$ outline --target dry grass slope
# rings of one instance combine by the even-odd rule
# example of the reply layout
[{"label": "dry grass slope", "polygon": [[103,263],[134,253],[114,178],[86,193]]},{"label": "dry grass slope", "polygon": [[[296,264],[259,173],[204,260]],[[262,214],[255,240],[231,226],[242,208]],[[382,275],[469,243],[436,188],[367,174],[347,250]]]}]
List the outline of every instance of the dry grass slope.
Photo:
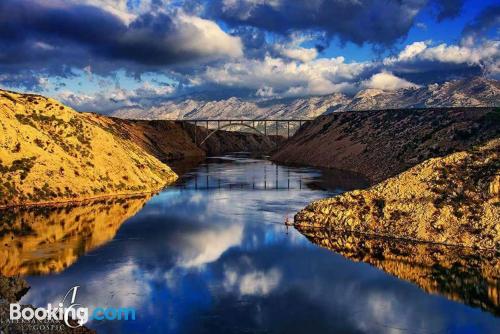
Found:
[{"label": "dry grass slope", "polygon": [[380,110],[361,112],[342,112],[320,117],[303,127],[272,156],[273,160],[285,163],[310,165],[314,166],[349,170],[361,173],[375,183],[396,175],[419,163],[431,158],[444,156],[454,152],[461,151],[500,136],[500,108],[432,108],[430,109],[420,109]]},{"label": "dry grass slope", "polygon": [[37,95],[21,94],[0,90],[0,207],[33,204],[43,204],[76,201],[111,195],[122,195],[155,191],[160,189],[177,178],[176,174],[166,165],[146,152],[136,144],[117,133],[104,118],[92,114],[78,113],[54,100]]},{"label": "dry grass slope", "polygon": [[477,147],[440,158],[430,159],[369,189],[352,191],[336,197],[315,202],[311,204],[295,216],[295,225],[329,227],[340,230],[360,232],[375,235],[386,235],[394,237],[479,248],[500,250],[500,137]]}]

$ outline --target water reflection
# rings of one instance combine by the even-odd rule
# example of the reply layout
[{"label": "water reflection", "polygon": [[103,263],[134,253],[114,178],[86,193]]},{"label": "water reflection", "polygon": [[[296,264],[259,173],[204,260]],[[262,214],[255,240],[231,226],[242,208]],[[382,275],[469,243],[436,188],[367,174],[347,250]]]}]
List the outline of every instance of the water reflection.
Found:
[{"label": "water reflection", "polygon": [[[71,286],[81,285],[78,302],[91,308],[96,306],[133,307],[137,308],[137,320],[132,322],[109,321],[89,324],[100,333],[325,333],[413,333],[458,332],[497,333],[500,320],[493,315],[444,298],[431,295],[415,286],[364,263],[357,263],[315,245],[294,229],[287,231],[283,223],[286,216],[291,216],[311,201],[344,191],[341,185],[334,185],[327,191],[316,185],[321,184],[322,172],[311,168],[277,166],[267,161],[236,156],[210,160],[187,173],[175,184],[149,200],[144,207],[119,228],[112,240],[88,252],[64,270],[46,275],[28,276],[28,281],[32,288],[21,302],[39,305],[59,301]],[[221,184],[221,188],[195,189],[195,181],[200,185],[208,179],[208,185]],[[278,187],[264,187],[264,183]]]},{"label": "water reflection", "polygon": [[82,255],[113,239],[117,231],[125,220],[138,212],[152,196],[137,196],[126,198],[112,198],[61,207],[35,207],[0,211],[0,274],[5,276],[45,274],[62,271],[73,263]]},{"label": "water reflection", "polygon": [[500,312],[500,259],[495,251],[479,251],[467,248],[444,246],[435,244],[410,242],[378,237],[372,237],[355,233],[343,233],[326,229],[298,227],[300,231],[312,242],[342,255],[352,260],[366,262],[397,277],[416,284],[427,292],[440,294],[452,300],[463,302],[493,313],[498,316]]}]

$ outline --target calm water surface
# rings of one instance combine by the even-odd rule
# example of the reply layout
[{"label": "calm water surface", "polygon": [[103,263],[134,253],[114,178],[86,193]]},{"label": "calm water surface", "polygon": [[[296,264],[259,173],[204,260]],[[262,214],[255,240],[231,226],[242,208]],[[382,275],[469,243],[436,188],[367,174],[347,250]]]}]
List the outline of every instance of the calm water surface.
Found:
[{"label": "calm water surface", "polygon": [[[87,325],[101,333],[498,333],[500,328],[497,269],[481,262],[477,270],[465,278],[453,272],[436,277],[435,264],[429,263],[428,249],[409,250],[426,259],[417,265],[400,258],[380,262],[367,260],[366,256],[340,255],[337,248],[330,245],[338,238],[328,235],[308,234],[308,239],[293,228],[287,229],[282,222],[311,201],[340,193],[360,181],[338,174],[327,176],[316,169],[277,166],[267,161],[234,156],[211,159],[188,172],[179,181],[156,196],[125,201],[97,203],[93,206],[48,212],[19,213],[16,219],[36,221],[29,233],[23,233],[22,242],[9,246],[9,259],[3,268],[4,274],[26,274],[32,288],[21,302],[39,305],[59,301],[70,287],[81,285],[77,301],[86,306],[136,307],[138,320],[93,322]],[[348,237],[340,244],[358,248],[366,246],[365,242],[353,243]]]}]

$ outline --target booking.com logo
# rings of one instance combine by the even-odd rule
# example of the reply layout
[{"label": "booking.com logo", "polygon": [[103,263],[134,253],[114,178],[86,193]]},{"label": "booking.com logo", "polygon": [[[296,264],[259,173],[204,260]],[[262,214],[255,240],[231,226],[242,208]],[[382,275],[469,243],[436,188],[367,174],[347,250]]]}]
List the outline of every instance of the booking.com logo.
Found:
[{"label": "booking.com logo", "polygon": [[[75,328],[83,326],[90,320],[94,320],[98,321],[105,320],[135,320],[136,314],[135,308],[127,307],[116,308],[112,307],[106,308],[100,307],[96,307],[90,315],[89,309],[76,302],[76,297],[79,286],[75,286],[69,290],[61,302],[54,306],[50,302],[45,309],[41,307],[35,309],[27,307],[23,308],[17,303],[10,304],[10,320],[17,320],[30,321],[34,319],[41,321],[63,321],[68,327]],[[71,303],[65,307],[66,300],[69,295],[71,295]]]}]

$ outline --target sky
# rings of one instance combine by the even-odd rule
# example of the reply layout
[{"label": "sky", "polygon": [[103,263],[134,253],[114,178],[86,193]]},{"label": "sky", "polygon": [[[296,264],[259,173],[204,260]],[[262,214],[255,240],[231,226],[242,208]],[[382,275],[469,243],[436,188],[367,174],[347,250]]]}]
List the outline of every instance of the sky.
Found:
[{"label": "sky", "polygon": [[0,0],[0,88],[38,93],[56,98],[82,111],[108,112],[127,106],[153,106],[167,100],[192,98],[212,100],[233,97],[254,100],[322,95],[337,93],[350,95],[367,88],[390,90],[415,87],[478,75],[499,80],[500,76],[500,3],[495,0],[197,0]]}]

